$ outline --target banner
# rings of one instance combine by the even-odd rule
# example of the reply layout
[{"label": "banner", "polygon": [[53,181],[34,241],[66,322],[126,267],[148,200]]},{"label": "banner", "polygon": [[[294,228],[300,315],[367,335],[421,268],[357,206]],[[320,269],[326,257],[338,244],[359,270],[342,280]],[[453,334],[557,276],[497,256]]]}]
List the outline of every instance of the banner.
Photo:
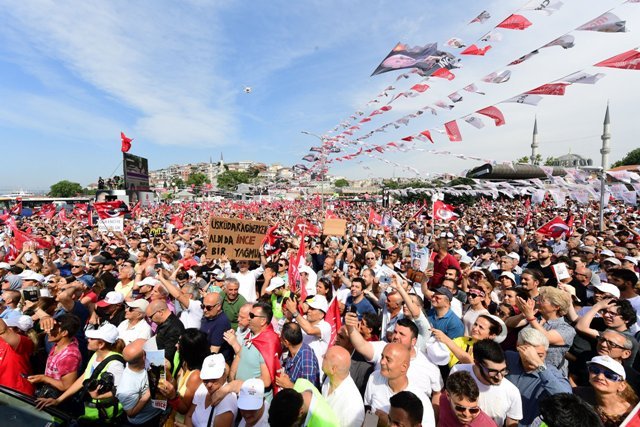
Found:
[{"label": "banner", "polygon": [[235,219],[218,217],[212,217],[209,221],[209,234],[207,240],[207,256],[217,258],[225,254],[231,260],[260,260],[260,249],[263,240],[269,228],[269,224],[265,222]]},{"label": "banner", "polygon": [[123,232],[124,228],[124,217],[114,217],[110,218],[98,219],[97,223],[98,227],[98,231],[103,233],[112,232]]},{"label": "banner", "polygon": [[145,158],[137,156],[127,153],[123,153],[123,167],[125,186],[125,190],[136,191],[150,191],[149,180],[148,160]]},{"label": "banner", "polygon": [[327,236],[344,236],[346,232],[346,219],[341,219],[334,218],[330,219],[326,219],[323,228],[323,234]]}]

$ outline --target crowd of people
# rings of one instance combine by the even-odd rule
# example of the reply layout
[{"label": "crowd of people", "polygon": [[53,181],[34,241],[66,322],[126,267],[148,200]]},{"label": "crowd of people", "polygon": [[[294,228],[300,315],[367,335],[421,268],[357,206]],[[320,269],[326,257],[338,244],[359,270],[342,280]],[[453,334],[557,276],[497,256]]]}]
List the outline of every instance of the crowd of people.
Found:
[{"label": "crowd of people", "polygon": [[[599,231],[596,205],[556,207],[552,202],[534,206],[517,199],[485,201],[459,207],[459,216],[451,221],[434,221],[421,204],[393,204],[388,209],[366,203],[333,202],[325,212],[317,201],[231,203],[148,206],[124,221],[124,232],[100,232],[81,218],[4,216],[16,225],[1,228],[0,385],[34,396],[38,408],[57,407],[87,424],[146,426],[347,426],[452,426],[618,426],[633,411],[640,393],[640,362],[637,358],[640,305],[638,278],[640,212],[612,201],[606,209],[603,231]],[[278,242],[261,247],[259,261],[209,256],[207,220],[211,216],[260,220],[272,225]],[[348,220],[344,236],[323,236],[322,224],[327,215]],[[560,235],[540,231],[541,226],[557,216],[571,217],[571,227]],[[299,235],[296,225],[302,219],[321,231]],[[164,351],[164,367],[151,362],[151,353]],[[16,228],[34,239],[17,243]],[[389,221],[370,221],[372,209]],[[181,211],[179,227],[170,217]]]}]

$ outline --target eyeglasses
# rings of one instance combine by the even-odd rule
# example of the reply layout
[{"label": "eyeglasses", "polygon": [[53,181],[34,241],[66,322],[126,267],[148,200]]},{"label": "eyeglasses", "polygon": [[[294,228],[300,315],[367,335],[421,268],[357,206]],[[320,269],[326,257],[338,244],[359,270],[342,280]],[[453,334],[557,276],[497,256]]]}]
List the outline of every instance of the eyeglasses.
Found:
[{"label": "eyeglasses", "polygon": [[81,268],[84,266],[77,265],[73,265],[72,268]]},{"label": "eyeglasses", "polygon": [[257,315],[251,312],[249,313],[249,317],[250,319],[259,318],[265,318],[265,316],[261,315]]},{"label": "eyeglasses", "polygon": [[136,307],[128,306],[127,304],[126,309],[127,310],[131,312],[135,311],[138,308]]},{"label": "eyeglasses", "polygon": [[493,369],[487,367],[482,364],[478,363],[478,364],[488,375],[492,376],[496,376],[500,375],[504,377],[505,376],[509,374],[509,372],[508,368],[505,368],[501,370]]},{"label": "eyeglasses", "polygon": [[606,343],[609,348],[614,349],[618,348],[619,349],[625,349],[625,347],[605,338],[604,336],[600,336],[597,338],[600,343]]},{"label": "eyeglasses", "polygon": [[456,412],[463,413],[467,411],[472,414],[474,415],[480,412],[481,409],[478,406],[474,407],[468,407],[456,404],[453,405],[453,406]]},{"label": "eyeglasses", "polygon": [[219,305],[219,302],[218,304],[212,305],[204,305],[204,308],[206,311],[210,311],[214,309],[215,307]]},{"label": "eyeglasses", "polygon": [[357,269],[357,266],[351,265],[347,268],[352,269]]},{"label": "eyeglasses", "polygon": [[287,266],[283,263],[279,263],[279,265],[278,263],[279,267],[283,267]]},{"label": "eyeglasses", "polygon": [[601,310],[598,312],[604,317],[606,316],[617,317],[621,315],[617,312],[613,311],[609,311],[605,309]]},{"label": "eyeglasses", "polygon": [[149,316],[149,319],[151,319],[158,313],[163,311],[165,309],[159,309]]},{"label": "eyeglasses", "polygon": [[366,260],[374,260],[377,258],[373,257],[366,257]]},{"label": "eyeglasses", "polygon": [[595,376],[602,374],[607,380],[616,382],[620,382],[624,380],[620,375],[610,370],[596,364],[589,364],[588,369],[589,373]]}]

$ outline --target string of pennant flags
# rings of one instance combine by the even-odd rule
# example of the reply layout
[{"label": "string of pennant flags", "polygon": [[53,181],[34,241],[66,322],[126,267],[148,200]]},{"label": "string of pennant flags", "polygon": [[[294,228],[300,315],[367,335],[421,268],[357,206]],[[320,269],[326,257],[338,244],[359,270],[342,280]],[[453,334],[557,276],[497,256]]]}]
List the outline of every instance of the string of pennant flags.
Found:
[{"label": "string of pennant flags", "polygon": [[[437,116],[437,108],[451,110],[455,104],[462,101],[461,91],[485,95],[474,82],[448,95],[451,102],[437,101],[431,106],[426,106],[415,112],[383,125],[354,140],[347,139],[360,130],[363,125],[392,110],[392,106],[388,104],[374,110],[366,117],[364,111],[358,110],[348,119],[352,120],[361,119],[357,125],[348,120],[342,121],[334,130],[344,129],[341,134],[325,139],[321,147],[312,147],[312,151],[324,153],[324,157],[312,154],[305,156],[303,160],[316,163],[308,167],[304,165],[296,165],[299,170],[313,171],[322,170],[334,160],[339,162],[352,159],[363,154],[373,156],[373,152],[382,153],[387,150],[406,146],[401,143],[395,142],[364,148],[365,140],[378,132],[385,132],[390,126],[396,129],[427,112]],[[604,73],[589,74],[583,71],[578,71],[569,75],[479,110],[444,123],[444,129],[427,129],[417,134],[401,138],[402,142],[410,142],[415,139],[434,143],[431,130],[447,135],[451,142],[463,141],[457,121],[462,120],[478,129],[484,127],[483,116],[493,119],[497,127],[506,124],[504,116],[496,105],[509,102],[531,105],[538,105],[545,95],[561,96],[565,94],[566,88],[573,84],[594,84],[604,77]],[[573,47],[576,38],[570,33],[578,31],[619,32],[626,31],[626,23],[613,13],[614,8],[531,52],[507,64],[512,67],[525,61],[538,53],[541,49],[553,46],[560,46],[566,49]],[[640,54],[636,48],[593,65],[595,66],[628,69],[639,69],[638,58]],[[521,10],[543,10],[550,15],[562,6],[562,2],[545,2],[528,1]],[[511,75],[511,70],[496,70],[480,80],[487,83],[502,83],[508,81]],[[493,29],[515,27],[520,18],[514,14],[497,25]],[[356,152],[332,159],[325,157],[330,154],[338,154],[343,152],[343,148],[353,145],[361,145]],[[413,86],[409,91],[417,96],[425,92],[429,87],[424,81]],[[387,86],[375,99],[394,95],[395,86]],[[444,66],[430,77],[446,77],[450,71]],[[471,21],[481,21],[489,14],[483,12]],[[640,3],[640,0],[628,0],[623,3]],[[525,29],[531,25],[522,24],[520,29]],[[397,93],[391,100],[398,99]],[[417,73],[416,68],[409,73]],[[537,3],[539,7],[532,8]]]}]

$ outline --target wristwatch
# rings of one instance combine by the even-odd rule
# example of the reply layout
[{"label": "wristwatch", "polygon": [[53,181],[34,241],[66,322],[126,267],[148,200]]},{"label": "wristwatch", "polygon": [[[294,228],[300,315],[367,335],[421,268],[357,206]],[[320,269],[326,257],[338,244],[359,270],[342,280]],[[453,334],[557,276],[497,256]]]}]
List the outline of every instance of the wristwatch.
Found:
[{"label": "wristwatch", "polygon": [[292,312],[292,316],[294,319],[298,317],[299,313],[298,312],[294,312],[293,314]]},{"label": "wristwatch", "polygon": [[534,370],[533,369],[532,373],[536,373],[539,374],[547,370],[546,366],[543,364],[539,366]]}]

